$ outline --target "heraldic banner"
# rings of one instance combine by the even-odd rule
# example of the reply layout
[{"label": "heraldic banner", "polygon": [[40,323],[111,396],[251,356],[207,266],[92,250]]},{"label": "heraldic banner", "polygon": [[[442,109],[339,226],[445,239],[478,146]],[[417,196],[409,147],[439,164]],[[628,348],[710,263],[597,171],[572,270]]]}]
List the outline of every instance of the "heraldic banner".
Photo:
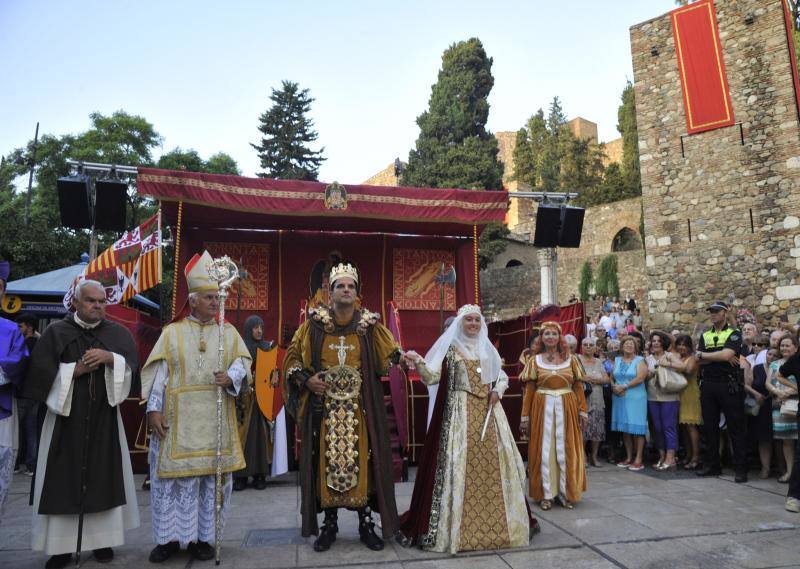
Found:
[{"label": "heraldic banner", "polygon": [[239,267],[240,279],[238,283],[233,286],[226,302],[226,310],[235,310],[238,306],[241,310],[250,311],[266,311],[268,307],[269,266],[270,244],[264,244],[221,242],[206,242],[203,247],[215,258],[227,255]]},{"label": "heraldic banner", "polygon": [[683,93],[684,106],[688,133],[693,134],[735,124],[728,85],[714,4],[712,0],[702,0],[671,11],[671,16],[677,59]]},{"label": "heraldic banner", "polygon": [[[454,251],[406,249],[395,249],[393,260],[393,299],[399,310],[438,310],[440,306],[440,286],[436,279],[442,268],[443,262],[446,271],[453,267],[455,262]],[[456,300],[454,287],[444,286],[444,311],[456,311]]]},{"label": "heraldic banner", "polygon": [[108,304],[119,304],[160,283],[162,279],[161,256],[161,228],[159,212],[132,230],[125,232],[119,240],[88,264],[83,273],[77,277],[65,295],[63,302],[66,309],[70,308],[77,284],[83,280],[94,280],[100,282],[106,290],[106,296]]}]

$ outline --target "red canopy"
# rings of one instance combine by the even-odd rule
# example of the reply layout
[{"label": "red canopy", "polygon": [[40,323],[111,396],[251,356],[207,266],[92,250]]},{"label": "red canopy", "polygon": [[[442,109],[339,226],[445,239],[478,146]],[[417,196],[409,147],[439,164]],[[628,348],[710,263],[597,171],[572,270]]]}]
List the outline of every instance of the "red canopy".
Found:
[{"label": "red canopy", "polygon": [[[508,204],[507,192],[501,191],[474,191],[470,190],[326,184],[319,182],[257,178],[141,168],[138,174],[138,192],[161,201],[163,211],[170,222],[175,220],[178,201],[184,202],[184,215],[197,227],[235,227],[239,229],[302,229],[336,231],[357,231],[427,235],[473,236],[473,226],[478,226],[478,233],[488,222],[503,222]],[[221,214],[220,209],[236,213]]]}]

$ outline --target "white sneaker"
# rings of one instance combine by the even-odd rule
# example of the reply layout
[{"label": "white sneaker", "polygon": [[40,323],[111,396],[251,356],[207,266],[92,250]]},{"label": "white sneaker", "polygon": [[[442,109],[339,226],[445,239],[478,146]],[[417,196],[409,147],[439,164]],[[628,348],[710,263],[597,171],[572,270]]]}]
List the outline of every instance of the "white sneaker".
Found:
[{"label": "white sneaker", "polygon": [[797,499],[792,497],[788,497],[785,504],[785,510],[796,513],[800,513],[800,501]]}]

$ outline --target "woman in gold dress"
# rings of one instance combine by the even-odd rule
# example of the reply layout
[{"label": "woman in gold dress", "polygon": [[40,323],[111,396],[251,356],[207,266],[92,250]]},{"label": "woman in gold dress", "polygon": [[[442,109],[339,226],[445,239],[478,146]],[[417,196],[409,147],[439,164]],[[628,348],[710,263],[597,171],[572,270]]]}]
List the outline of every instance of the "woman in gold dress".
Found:
[{"label": "woman in gold dress", "polygon": [[429,550],[448,553],[528,546],[530,529],[537,530],[535,519],[531,521],[525,493],[525,469],[500,401],[508,385],[508,377],[503,371],[500,356],[488,338],[488,329],[477,305],[465,305],[459,309],[458,316],[423,358],[411,351],[404,355],[405,362],[415,366],[426,384],[431,385],[443,380],[444,407],[439,426],[432,421],[422,454],[436,460],[433,480],[423,472],[418,472],[410,509],[401,519],[404,545],[414,542]]},{"label": "woman in gold dress", "polygon": [[576,357],[571,355],[562,334],[560,325],[555,322],[544,322],[541,327],[540,335],[534,342],[532,349],[524,351],[520,358],[524,367],[519,379],[524,382],[524,394],[521,423],[521,432],[529,437],[529,461],[530,495],[538,502],[543,510],[549,510],[554,500],[570,510],[581,498],[582,492],[587,489],[582,433],[586,428],[588,416],[583,384],[584,372]]}]

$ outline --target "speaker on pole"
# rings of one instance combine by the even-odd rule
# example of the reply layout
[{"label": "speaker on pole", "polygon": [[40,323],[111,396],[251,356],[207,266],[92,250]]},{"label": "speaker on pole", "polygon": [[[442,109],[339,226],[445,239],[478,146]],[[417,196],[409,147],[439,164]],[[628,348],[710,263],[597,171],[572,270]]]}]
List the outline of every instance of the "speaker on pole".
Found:
[{"label": "speaker on pole", "polygon": [[95,184],[95,228],[100,231],[122,231],[126,229],[126,209],[128,184],[122,181],[113,179],[98,179]]},{"label": "speaker on pole", "polygon": [[580,247],[582,228],[585,210],[581,208],[565,206],[538,205],[534,238],[534,247],[553,247],[576,248]]},{"label": "speaker on pole", "polygon": [[90,229],[92,225],[92,212],[90,200],[90,177],[83,174],[72,176],[60,177],[57,181],[57,189],[62,226],[74,229]]}]

